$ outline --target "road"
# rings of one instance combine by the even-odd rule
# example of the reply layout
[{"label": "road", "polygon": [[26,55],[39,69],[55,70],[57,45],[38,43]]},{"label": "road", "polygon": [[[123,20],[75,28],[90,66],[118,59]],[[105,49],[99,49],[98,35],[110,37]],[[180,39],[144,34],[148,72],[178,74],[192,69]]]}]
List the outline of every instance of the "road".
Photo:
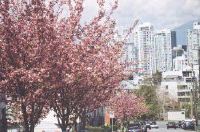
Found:
[{"label": "road", "polygon": [[157,123],[159,127],[159,129],[153,129],[146,131],[149,132],[194,132],[196,131],[191,131],[187,130],[187,131],[179,128],[175,129],[167,129],[166,124],[166,122],[157,122]]},{"label": "road", "polygon": [[[45,130],[45,132],[61,132],[55,125],[53,122],[42,122],[41,124],[36,127],[35,132],[43,132],[41,131]],[[190,131],[186,130],[188,131],[179,128],[175,129],[167,129],[166,127],[166,123],[168,122],[157,122],[157,123],[159,127],[159,129],[153,129],[146,131],[149,132],[196,132],[194,131]],[[7,131],[10,132],[17,132],[17,130],[9,130],[11,131]]]}]

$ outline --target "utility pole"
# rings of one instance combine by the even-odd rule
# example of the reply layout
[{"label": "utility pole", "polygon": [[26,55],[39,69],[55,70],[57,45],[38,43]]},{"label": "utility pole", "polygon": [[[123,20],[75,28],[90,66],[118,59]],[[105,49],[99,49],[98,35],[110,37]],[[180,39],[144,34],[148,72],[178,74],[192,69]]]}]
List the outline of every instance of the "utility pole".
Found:
[{"label": "utility pole", "polygon": [[195,109],[196,111],[195,116],[196,120],[196,124],[197,130],[200,126],[199,125],[198,119],[199,121],[199,117],[200,111],[199,110],[200,106],[198,105],[200,105],[199,100],[200,102],[199,96],[200,98],[200,45],[198,48],[198,72],[199,70],[198,79],[198,87],[197,85],[195,93],[196,95],[195,94],[196,102],[196,106],[195,104],[196,109]]},{"label": "utility pole", "polygon": [[191,97],[191,102],[190,100],[191,104],[191,118],[194,118],[195,116],[195,103],[196,99],[195,96],[196,94],[195,93],[197,85],[197,80],[195,75],[194,66],[192,63],[192,82]]},{"label": "utility pole", "polygon": [[163,110],[163,120],[165,120],[165,111],[166,113],[165,109],[166,99],[165,94],[166,96],[166,87],[165,87],[163,95],[163,104],[162,108]]},{"label": "utility pole", "polygon": [[112,132],[113,132],[113,125],[114,113],[112,110],[110,113],[111,122],[111,126]]},{"label": "utility pole", "polygon": [[190,116],[192,119],[194,115],[193,112],[194,108],[193,110],[193,101],[194,93],[193,95],[194,89],[193,91],[194,87],[194,82],[192,82],[193,84],[192,85],[193,89],[191,89],[190,104],[191,102],[191,111]]}]

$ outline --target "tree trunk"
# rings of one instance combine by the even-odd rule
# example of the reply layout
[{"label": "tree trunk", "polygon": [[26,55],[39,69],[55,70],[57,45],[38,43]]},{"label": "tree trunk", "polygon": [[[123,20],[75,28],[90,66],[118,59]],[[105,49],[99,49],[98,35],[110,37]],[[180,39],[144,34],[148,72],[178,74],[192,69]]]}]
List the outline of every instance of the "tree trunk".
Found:
[{"label": "tree trunk", "polygon": [[81,129],[81,130],[85,130],[86,126],[86,111],[84,110],[82,115],[81,120],[82,123],[80,124],[82,124]]},{"label": "tree trunk", "polygon": [[67,132],[67,128],[65,127],[63,127],[61,128],[62,132]]},{"label": "tree trunk", "polygon": [[24,132],[30,132],[29,129],[29,127],[25,125],[24,126]]},{"label": "tree trunk", "polygon": [[34,132],[34,124],[31,124],[30,128],[30,132]]},{"label": "tree trunk", "polygon": [[7,132],[7,123],[6,112],[6,108],[4,108],[4,110],[3,108],[1,112],[2,112],[1,126],[1,132]]},{"label": "tree trunk", "polygon": [[[69,121],[65,122],[65,118],[59,118],[57,113],[57,118],[58,124],[61,129],[62,132],[68,132],[67,128],[69,127],[70,129],[70,126],[68,122]],[[69,119],[68,117],[67,119]]]},{"label": "tree trunk", "polygon": [[1,108],[0,109],[0,132],[7,132],[7,125],[6,110],[6,99],[5,94],[1,93],[0,94],[0,104]]},{"label": "tree trunk", "polygon": [[120,123],[120,131],[123,131],[123,123]]},{"label": "tree trunk", "polygon": [[78,126],[76,121],[75,120],[74,127],[74,132],[78,132]]},{"label": "tree trunk", "polygon": [[83,127],[82,125],[83,130],[85,130],[86,124],[86,120],[84,116],[83,118]]},{"label": "tree trunk", "polygon": [[26,132],[31,132],[30,129],[28,121],[28,117],[25,104],[23,103],[21,103],[21,108],[23,117],[24,123],[23,122],[24,130]]},{"label": "tree trunk", "polygon": [[86,117],[84,115],[82,118],[82,130],[85,130],[86,126]]}]

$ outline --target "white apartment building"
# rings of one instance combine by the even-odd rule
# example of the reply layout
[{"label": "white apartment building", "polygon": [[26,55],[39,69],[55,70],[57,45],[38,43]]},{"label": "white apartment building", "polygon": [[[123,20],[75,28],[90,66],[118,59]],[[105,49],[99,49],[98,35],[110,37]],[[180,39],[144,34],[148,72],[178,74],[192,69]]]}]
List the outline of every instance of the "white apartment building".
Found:
[{"label": "white apartment building", "polygon": [[188,65],[188,61],[187,54],[181,46],[180,45],[178,46],[173,48],[172,52],[173,56],[172,54],[173,62],[173,71],[183,71]]},{"label": "white apartment building", "polygon": [[188,32],[187,36],[188,42],[187,41],[188,45],[187,51],[188,53],[188,59],[189,65],[191,65],[196,73],[198,73],[198,48],[200,45],[200,22],[194,22],[193,24],[193,28],[192,30],[188,30]]},{"label": "white apartment building", "polygon": [[153,34],[153,26],[149,23],[145,23],[138,25],[138,28],[137,26],[134,32],[134,43],[137,47],[138,51],[138,65],[139,63],[138,67],[139,73],[145,75],[150,75],[150,65],[151,59],[150,55],[151,51],[151,46]]},{"label": "white apartment building", "polygon": [[179,56],[173,59],[173,69],[174,71],[178,71],[181,70],[182,71],[188,64],[187,63],[187,59],[185,54],[181,55],[183,56]]},{"label": "white apartment building", "polygon": [[131,91],[139,89],[143,81],[143,78],[139,76],[135,76],[134,75],[133,80],[123,80],[120,84],[120,88],[122,88],[124,90],[133,90]]},{"label": "white apartment building", "polygon": [[175,34],[176,35],[174,31],[167,30],[163,30],[156,32],[153,36],[153,41],[151,47],[151,71],[152,73],[156,73],[156,71],[162,72],[167,71],[173,70],[172,69],[172,49],[176,44],[176,40],[173,39],[177,39],[176,38]]},{"label": "white apartment building", "polygon": [[182,56],[184,53],[185,55],[185,52],[182,46],[183,45],[178,45],[172,49],[172,56],[173,60],[174,58]]},{"label": "white apartment building", "polygon": [[193,81],[193,75],[192,68],[188,66],[186,66],[183,70],[175,71],[171,71],[163,72],[162,77],[161,88],[161,92],[162,90],[165,94],[165,97],[167,97],[171,99],[180,103],[181,104],[186,103],[190,103],[191,99],[191,89],[192,89],[194,84]]}]

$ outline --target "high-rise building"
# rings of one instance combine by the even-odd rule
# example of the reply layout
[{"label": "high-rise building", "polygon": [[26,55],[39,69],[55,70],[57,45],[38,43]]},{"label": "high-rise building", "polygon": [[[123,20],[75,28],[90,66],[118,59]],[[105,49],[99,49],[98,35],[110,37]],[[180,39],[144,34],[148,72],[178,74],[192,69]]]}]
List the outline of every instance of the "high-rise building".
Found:
[{"label": "high-rise building", "polygon": [[178,46],[173,48],[172,51],[172,56],[173,60],[174,58],[182,56],[185,52],[187,50],[184,49],[185,45],[184,48],[182,45],[178,45]]},{"label": "high-rise building", "polygon": [[173,61],[172,56],[172,50],[176,45],[176,33],[174,31],[166,30],[162,30],[158,32],[157,32],[153,35],[153,39],[151,47],[151,72],[154,73],[157,71],[162,72],[172,70]]},{"label": "high-rise building", "polygon": [[173,71],[177,71],[182,70],[186,67],[188,66],[187,55],[186,48],[188,48],[184,45],[178,45],[178,46],[173,48],[172,51],[173,65]]},{"label": "high-rise building", "polygon": [[117,40],[121,41],[125,41],[127,43],[133,43],[133,34],[128,33],[130,32],[130,27],[124,26],[119,26],[118,28],[117,26],[115,33],[116,31],[118,35],[115,36]]},{"label": "high-rise building", "polygon": [[151,71],[150,73],[150,65],[151,59],[150,55],[151,51],[151,47],[153,32],[153,26],[149,23],[145,23],[138,25],[139,26],[135,29],[134,34],[134,43],[137,47],[138,51],[138,69],[140,74],[146,75],[150,75]]},{"label": "high-rise building", "polygon": [[200,45],[200,22],[194,22],[193,24],[193,28],[192,30],[188,30],[187,39],[188,39],[187,43],[188,47],[187,49],[188,55],[188,59],[189,65],[191,65],[192,66],[194,71],[197,71],[198,69],[198,49]]},{"label": "high-rise building", "polygon": [[186,54],[181,55],[183,56],[177,56],[177,57],[173,59],[173,71],[177,71],[182,70],[186,67],[187,67],[187,59]]},{"label": "high-rise building", "polygon": [[128,71],[130,73],[135,73],[135,74],[137,73],[138,63],[138,51],[135,45],[133,44],[135,43],[125,43],[123,49],[124,51],[123,52],[122,61],[125,65],[126,71]]},{"label": "high-rise building", "polygon": [[[116,40],[117,39],[121,41],[125,41],[124,45],[123,46],[123,54],[121,60],[122,63],[125,64],[125,69],[128,74],[137,74],[138,62],[138,50],[133,41],[133,34],[129,34],[129,29],[130,28],[122,26],[124,27],[117,27],[118,36],[116,36]],[[128,34],[130,35],[127,35]]]}]

